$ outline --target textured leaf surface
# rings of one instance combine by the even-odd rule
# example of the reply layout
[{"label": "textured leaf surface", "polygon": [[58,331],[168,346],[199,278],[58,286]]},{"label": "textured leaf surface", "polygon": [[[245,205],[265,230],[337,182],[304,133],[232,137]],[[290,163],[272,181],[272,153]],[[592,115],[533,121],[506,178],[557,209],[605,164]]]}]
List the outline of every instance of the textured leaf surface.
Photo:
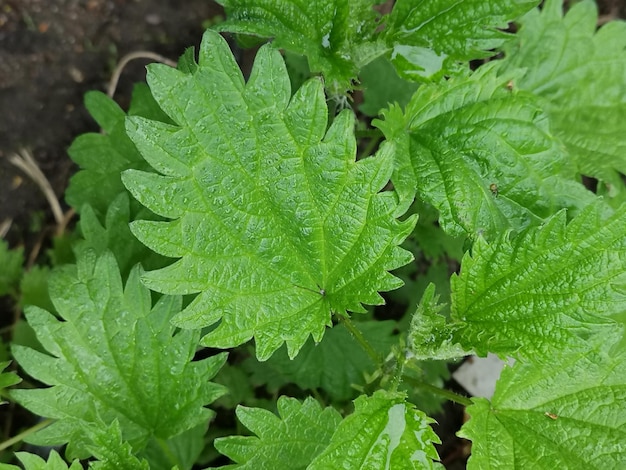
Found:
[{"label": "textured leaf surface", "polygon": [[[104,220],[104,225],[102,225],[96,212],[89,206],[84,206],[81,211],[80,226],[80,231],[84,239],[74,245],[74,250],[92,249],[98,256],[108,251],[112,252],[120,269],[123,279],[127,278],[132,267],[140,261],[143,268],[150,269],[164,266],[168,260],[150,250],[137,240],[131,232],[129,226],[131,216],[129,198],[127,192],[121,192],[108,206]],[[142,208],[136,217],[149,217],[146,210]]]},{"label": "textured leaf surface", "polygon": [[355,400],[355,411],[341,422],[334,435],[330,444],[321,455],[316,458],[308,468],[310,470],[324,470],[332,468],[385,470],[398,469],[421,469],[442,468],[433,461],[439,459],[433,444],[441,442],[429,425],[434,421],[405,400],[405,395],[379,390],[372,397],[361,396]]},{"label": "textured leaf surface", "polygon": [[439,303],[439,298],[435,293],[435,284],[429,284],[415,312],[412,317],[408,337],[408,346],[417,359],[425,360],[432,359],[447,359],[459,358],[468,355],[472,352],[464,349],[454,342],[449,324],[441,312],[445,305]]},{"label": "textured leaf surface", "polygon": [[518,230],[541,221],[562,207],[577,207],[588,203],[594,196],[573,180],[575,174],[559,144],[550,134],[546,117],[530,94],[514,92],[508,88],[511,76],[498,76],[493,64],[488,64],[468,77],[459,77],[437,85],[426,85],[419,88],[408,105],[404,114],[395,105],[383,113],[385,120],[374,122],[397,147],[396,166],[392,179],[402,201],[401,208],[408,207],[416,193],[440,211],[440,224],[450,235],[468,235],[473,238],[480,234],[489,238],[509,228]]},{"label": "textured leaf surface", "polygon": [[598,178],[607,184],[606,192],[612,197],[621,192],[619,200],[623,201],[626,196],[626,189],[618,173],[626,173],[626,65],[626,22],[614,21],[604,25],[596,33],[597,11],[594,1],[586,0],[575,4],[564,17],[561,0],[546,1],[542,11],[534,10],[520,20],[521,28],[513,40],[505,49],[507,56],[502,65],[505,69],[524,68],[526,72],[515,82],[515,86],[531,91],[545,99],[543,106],[549,114],[552,129],[556,136],[563,140],[582,173]]},{"label": "textured leaf surface", "polygon": [[[349,400],[358,393],[352,385],[365,385],[365,374],[372,373],[377,366],[345,327],[337,326],[326,333],[322,341],[317,346],[310,339],[294,359],[290,360],[285,350],[281,348],[267,362],[259,362],[252,358],[246,361],[245,368],[253,372],[252,379],[256,383],[268,384],[269,389],[275,391],[289,383],[294,383],[304,389],[323,389],[335,401]],[[372,321],[354,323],[366,339],[381,356],[385,356],[397,339],[392,334],[397,323],[391,321]]]},{"label": "textured leaf surface", "polygon": [[276,47],[287,49],[307,57],[311,71],[322,73],[332,94],[340,94],[351,88],[351,81],[356,78],[360,62],[369,62],[371,58],[384,52],[384,45],[376,45],[373,39],[377,15],[372,8],[374,0],[319,0],[315,1],[295,0],[217,0],[224,6],[228,16],[227,21],[218,25],[217,30],[256,35],[273,39]]},{"label": "textured leaf surface", "polygon": [[279,53],[266,46],[259,51],[249,82],[245,83],[225,41],[216,32],[205,33],[197,70],[190,76],[164,66],[152,66],[147,79],[157,102],[173,119],[177,127],[137,118],[129,119],[128,132],[149,163],[163,175],[132,171],[124,173],[124,183],[140,202],[157,214],[174,220],[166,222],[139,221],[132,224],[133,234],[156,252],[181,259],[164,269],[147,273],[142,279],[148,287],[161,293],[200,294],[173,322],[183,328],[198,328],[222,322],[202,340],[204,345],[223,348],[237,346],[255,337],[258,358],[266,359],[285,342],[292,358],[311,334],[319,342],[332,312],[364,312],[363,304],[380,304],[384,301],[377,291],[398,288],[402,282],[387,272],[411,261],[411,255],[397,246],[410,233],[416,218],[400,222],[393,215],[397,208],[393,192],[379,192],[388,181],[393,167],[392,146],[384,146],[376,156],[355,161],[354,115],[347,111],[339,114],[326,132],[327,111],[322,84],[317,78],[307,82],[290,100],[289,79]]},{"label": "textured leaf surface", "polygon": [[114,257],[109,253],[97,258],[86,251],[75,266],[61,268],[50,280],[51,297],[63,321],[36,307],[26,309],[26,317],[50,356],[25,347],[13,346],[14,357],[28,374],[51,387],[43,389],[11,391],[11,396],[34,413],[54,419],[54,423],[35,435],[31,441],[43,444],[59,444],[70,441],[70,455],[85,456],[85,436],[75,422],[95,423],[101,418],[107,425],[117,418],[126,441],[139,448],[152,436],[166,439],[207,421],[212,411],[202,408],[225,392],[223,388],[208,381],[225,361],[224,354],[191,363],[199,337],[199,332],[181,331],[174,334],[175,329],[168,321],[180,308],[181,298],[163,296],[152,309],[150,292],[139,283],[139,269],[133,269],[124,289]]},{"label": "textured leaf surface", "polygon": [[257,436],[232,436],[216,439],[215,446],[220,452],[233,460],[235,464],[220,468],[227,469],[272,470],[285,468],[286,463],[293,470],[304,469],[329,443],[332,435],[341,421],[341,415],[332,407],[322,408],[316,400],[309,398],[302,403],[295,399],[282,396],[277,403],[279,417],[267,410],[239,406],[236,411],[239,420]]},{"label": "textured leaf surface", "polygon": [[554,355],[549,363],[543,365],[518,363],[511,368],[504,369],[491,402],[481,398],[474,398],[474,405],[466,408],[472,419],[461,429],[461,435],[472,440],[472,456],[467,464],[470,470],[492,468],[549,470],[554,469],[592,469],[605,470],[626,468],[626,356],[624,348],[616,349],[613,344],[620,339],[622,332],[618,329],[603,337],[597,346],[580,350],[572,349]]},{"label": "textured leaf surface", "polygon": [[454,69],[456,61],[467,61],[494,55],[493,49],[501,45],[508,36],[500,29],[506,29],[509,22],[525,13],[538,4],[538,0],[427,0],[397,0],[392,12],[386,20],[387,25],[386,40],[393,49],[391,57],[397,69],[407,78],[414,79],[429,78]]},{"label": "textured leaf surface", "polygon": [[145,460],[138,459],[133,453],[132,447],[128,442],[124,442],[122,436],[122,431],[117,420],[108,425],[98,420],[98,423],[82,423],[82,428],[91,442],[89,446],[89,451],[99,460],[90,464],[90,470],[151,470],[149,463]]},{"label": "textured leaf surface", "polygon": [[155,438],[151,439],[145,449],[140,452],[139,456],[149,462],[149,470],[172,470],[175,466],[179,470],[191,470],[206,445],[205,436],[207,429],[207,422],[186,431],[165,441],[161,439]]},{"label": "textured leaf surface", "polygon": [[[46,461],[37,455],[24,452],[17,452],[16,455],[23,465],[24,470],[82,470],[83,468],[79,461],[75,460],[69,467],[56,451],[52,450],[47,461]],[[0,463],[0,470],[21,470],[21,467]]]},{"label": "textured leaf surface", "polygon": [[589,335],[610,331],[615,328],[614,320],[626,324],[626,207],[614,214],[600,201],[590,206],[566,226],[564,212],[558,213],[542,227],[531,229],[510,240],[506,235],[489,245],[480,238],[474,246],[472,255],[467,254],[462,263],[460,275],[452,276],[452,317],[457,323],[454,339],[468,349],[472,348],[481,355],[491,352],[503,355],[517,352],[522,357],[550,360],[553,350],[579,347]]}]

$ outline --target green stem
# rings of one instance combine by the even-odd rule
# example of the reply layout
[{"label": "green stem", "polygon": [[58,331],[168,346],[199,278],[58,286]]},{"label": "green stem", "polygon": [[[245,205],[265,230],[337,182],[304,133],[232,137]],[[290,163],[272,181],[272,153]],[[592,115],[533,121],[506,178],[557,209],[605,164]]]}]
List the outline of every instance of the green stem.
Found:
[{"label": "green stem", "polygon": [[383,132],[378,129],[358,129],[354,131],[357,138],[369,138],[381,140],[384,137]]},{"label": "green stem", "polygon": [[46,419],[17,435],[1,443],[0,444],[0,451],[4,450],[21,441],[28,436],[45,427],[52,423],[52,419]]},{"label": "green stem", "polygon": [[463,396],[451,391],[437,387],[433,385],[423,382],[421,382],[411,377],[405,376],[403,380],[408,383],[417,388],[420,388],[428,391],[434,394],[445,398],[450,401],[454,402],[467,407],[473,404],[470,398]]},{"label": "green stem", "polygon": [[339,319],[353,336],[365,351],[375,364],[380,364],[382,360],[378,353],[374,349],[371,345],[365,338],[361,332],[351,321],[347,316],[338,315]]}]

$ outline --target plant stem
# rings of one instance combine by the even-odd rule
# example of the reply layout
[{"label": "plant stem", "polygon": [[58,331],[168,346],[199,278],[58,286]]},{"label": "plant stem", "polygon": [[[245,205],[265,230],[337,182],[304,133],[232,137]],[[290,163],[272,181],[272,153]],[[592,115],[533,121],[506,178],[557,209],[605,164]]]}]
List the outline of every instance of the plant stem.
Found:
[{"label": "plant stem", "polygon": [[404,382],[408,383],[417,388],[420,388],[428,391],[436,395],[442,396],[448,400],[459,404],[467,407],[473,404],[470,398],[461,395],[456,393],[449,390],[443,389],[427,383],[419,381],[411,377],[406,376],[403,378]]},{"label": "plant stem", "polygon": [[52,421],[51,419],[47,419],[38,423],[30,428],[15,436],[1,443],[0,444],[0,451],[4,450],[21,441],[28,436],[41,429],[49,425]]},{"label": "plant stem", "polygon": [[347,316],[338,315],[339,319],[353,336],[365,351],[375,364],[380,364],[382,360],[378,353],[374,349],[371,345],[365,338],[362,333],[351,321]]}]

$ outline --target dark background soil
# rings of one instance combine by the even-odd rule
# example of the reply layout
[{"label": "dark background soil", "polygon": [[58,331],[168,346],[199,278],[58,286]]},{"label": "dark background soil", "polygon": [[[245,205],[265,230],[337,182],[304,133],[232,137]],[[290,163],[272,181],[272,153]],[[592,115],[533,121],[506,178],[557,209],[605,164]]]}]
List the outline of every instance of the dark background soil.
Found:
[{"label": "dark background soil", "polygon": [[[41,191],[23,172],[9,163],[8,156],[22,148],[30,150],[61,201],[69,179],[76,169],[65,151],[74,138],[81,133],[99,130],[82,105],[83,94],[91,89],[105,91],[114,68],[121,57],[130,52],[140,50],[156,52],[175,61],[188,46],[198,46],[206,21],[224,13],[220,6],[208,0],[0,0],[0,223],[11,224],[6,237],[12,246],[25,244],[27,254],[40,227],[54,225],[50,209]],[[144,80],[146,60],[132,61],[124,70],[114,98],[123,106],[127,106],[133,82]],[[467,446],[455,438],[447,441],[441,453],[448,468],[462,468]],[[461,423],[463,409],[449,404],[446,415],[437,418],[442,425],[437,432],[452,437]],[[626,17],[626,2],[619,0],[598,0],[602,22],[612,17]]]}]

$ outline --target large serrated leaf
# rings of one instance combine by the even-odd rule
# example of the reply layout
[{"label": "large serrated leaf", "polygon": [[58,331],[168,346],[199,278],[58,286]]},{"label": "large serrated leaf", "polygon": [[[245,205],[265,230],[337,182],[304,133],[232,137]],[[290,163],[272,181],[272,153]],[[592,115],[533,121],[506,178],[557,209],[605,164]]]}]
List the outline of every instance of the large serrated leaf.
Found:
[{"label": "large serrated leaf", "polygon": [[217,30],[256,35],[274,39],[275,45],[307,57],[311,71],[322,73],[331,94],[338,95],[352,88],[352,82],[356,77],[360,66],[371,61],[375,57],[385,52],[385,46],[373,40],[376,23],[377,14],[372,8],[375,0],[217,0],[224,6],[228,16],[227,21],[216,26]]},{"label": "large serrated leaf", "polygon": [[464,256],[460,274],[452,276],[452,319],[457,322],[451,326],[455,340],[468,350],[472,348],[481,355],[490,352],[549,361],[554,350],[582,347],[590,336],[607,333],[616,327],[616,321],[626,324],[626,206],[614,214],[602,201],[588,207],[567,225],[564,211],[555,215],[543,227],[531,229],[510,240],[508,234],[489,244],[480,239],[474,246],[472,254]]},{"label": "large serrated leaf", "polygon": [[361,396],[355,400],[355,411],[340,423],[328,447],[306,469],[311,470],[326,470],[332,468],[351,468],[384,470],[403,469],[426,469],[443,468],[435,461],[439,458],[433,444],[441,442],[429,425],[435,421],[407,402],[404,394],[378,390],[372,397]]},{"label": "large serrated leaf", "polygon": [[181,298],[164,296],[152,308],[150,292],[139,283],[139,269],[132,270],[124,289],[115,259],[109,252],[98,258],[86,250],[79,258],[76,266],[62,267],[50,280],[51,297],[64,322],[38,307],[26,308],[26,317],[50,356],[22,346],[13,346],[14,357],[27,373],[51,387],[31,390],[12,390],[11,397],[33,412],[55,420],[53,424],[29,438],[32,442],[48,445],[69,442],[69,455],[87,456],[89,441],[76,423],[97,423],[103,420],[107,425],[118,419],[125,440],[140,449],[151,436],[166,439],[207,421],[213,412],[203,407],[224,393],[224,388],[209,381],[225,361],[224,354],[192,362],[200,332],[176,331],[168,320],[181,308]]},{"label": "large serrated leaf", "polygon": [[619,175],[626,173],[626,58],[626,22],[613,20],[596,31],[597,9],[592,0],[579,1],[563,16],[562,0],[547,0],[542,10],[534,10],[520,20],[521,27],[514,39],[505,48],[506,58],[501,65],[506,70],[521,68],[525,71],[515,82],[516,87],[531,91],[545,100],[543,106],[550,118],[552,131],[564,142],[582,173],[599,179],[605,183],[599,189],[620,202],[626,199],[626,188]]},{"label": "large serrated leaf", "polygon": [[402,282],[387,272],[411,261],[411,255],[397,246],[408,235],[416,222],[413,216],[402,223],[393,217],[397,206],[392,192],[379,192],[388,181],[393,166],[392,147],[385,145],[376,156],[355,161],[354,115],[347,111],[340,113],[326,132],[327,110],[321,81],[309,80],[291,99],[289,80],[280,54],[266,45],[259,51],[250,79],[246,84],[224,40],[211,30],[204,35],[198,68],[190,76],[164,66],[150,68],[148,78],[154,97],[178,126],[131,117],[127,130],[146,159],[163,175],[132,171],[124,173],[123,180],[134,196],[155,213],[175,220],[167,222],[138,221],[132,224],[133,233],[150,248],[166,256],[182,258],[169,267],[143,275],[144,284],[158,292],[183,294],[200,293],[182,313],[173,319],[176,325],[189,329],[221,323],[202,340],[204,345],[223,348],[237,346],[255,337],[258,358],[266,359],[285,342],[291,357],[295,356],[310,334],[319,342],[332,313],[364,312],[363,304],[380,304],[384,301],[377,291],[398,288]]},{"label": "large serrated leaf", "polygon": [[511,368],[505,366],[491,402],[481,398],[473,398],[474,404],[466,409],[472,417],[459,433],[464,437],[473,440],[472,455],[468,463],[468,470],[479,470],[487,468],[554,470],[576,470],[580,469],[617,470],[626,467],[626,357],[623,346],[617,349],[613,346],[621,337],[621,329],[617,329],[600,339],[600,344],[582,349],[571,349],[553,355],[550,362],[542,365],[531,363],[518,363]]},{"label": "large serrated leaf", "polygon": [[403,114],[396,106],[382,113],[386,120],[374,122],[397,147],[396,166],[392,179],[401,199],[401,208],[408,207],[416,194],[439,210],[441,226],[451,235],[468,235],[473,238],[479,235],[490,238],[510,228],[517,230],[539,223],[562,207],[576,208],[586,205],[594,196],[574,180],[575,173],[559,144],[550,133],[547,118],[531,95],[512,91],[509,86],[511,76],[499,76],[494,64],[489,64],[467,77],[457,77],[443,83],[422,86],[417,90]]},{"label": "large serrated leaf", "polygon": [[237,463],[220,468],[227,469],[270,470],[288,467],[293,470],[303,469],[328,445],[335,430],[341,421],[341,415],[332,407],[322,408],[316,400],[309,398],[302,403],[295,399],[283,396],[278,399],[277,405],[279,416],[261,408],[249,408],[241,406],[237,407],[237,415],[240,421],[257,436],[232,436],[216,439],[215,447],[222,453]]},{"label": "large serrated leaf", "polygon": [[396,0],[392,13],[386,18],[387,28],[385,38],[392,48],[391,60],[404,78],[419,80],[436,76],[441,76],[444,72],[454,70],[457,61],[467,61],[494,55],[493,49],[501,45],[508,36],[502,29],[506,29],[508,22],[522,15],[538,4],[538,0],[428,0]]}]

